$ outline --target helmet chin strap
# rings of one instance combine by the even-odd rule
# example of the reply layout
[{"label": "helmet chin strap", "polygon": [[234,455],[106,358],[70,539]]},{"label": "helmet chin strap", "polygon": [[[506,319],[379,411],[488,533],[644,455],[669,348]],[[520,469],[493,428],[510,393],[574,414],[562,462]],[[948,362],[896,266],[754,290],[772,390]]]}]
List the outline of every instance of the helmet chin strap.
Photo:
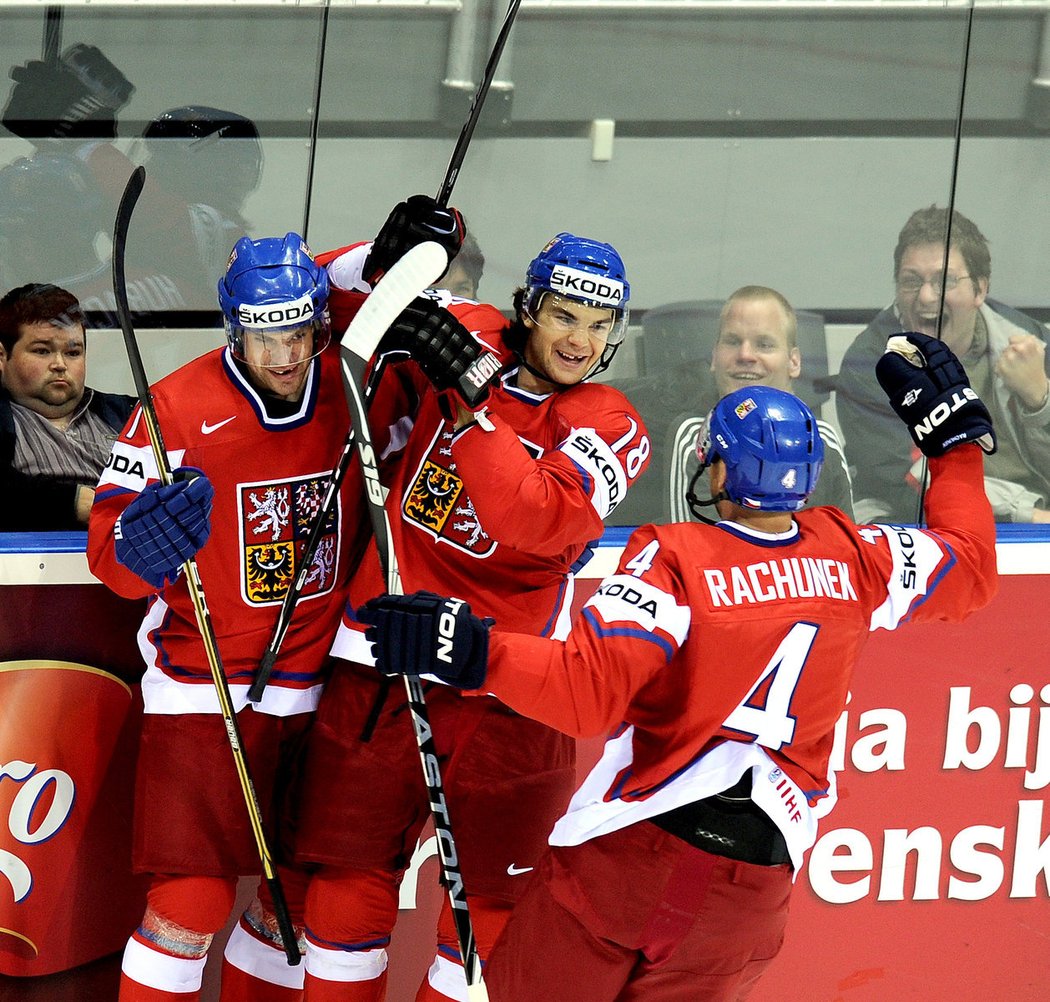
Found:
[{"label": "helmet chin strap", "polygon": [[[560,389],[566,389],[580,384],[608,368],[619,344],[612,346],[612,350],[606,359],[607,347],[599,358],[579,381],[568,383],[562,383],[548,374],[541,372],[526,360],[525,353],[532,330],[524,326],[520,317],[516,323],[521,324],[520,347],[511,346],[522,367],[535,377]],[[528,316],[531,321],[538,326],[537,322],[533,316],[523,308],[521,316]]]},{"label": "helmet chin strap", "polygon": [[729,500],[724,491],[705,499],[699,498],[695,492],[697,482],[707,469],[707,465],[705,464],[699,467],[691,479],[685,495],[686,500],[692,514],[699,520],[710,525],[716,525],[717,521],[700,510],[702,508],[716,504],[720,501]]},{"label": "helmet chin strap", "polygon": [[561,389],[566,389],[575,384],[570,384],[562,383],[547,374],[541,372],[527,361],[523,352],[516,352],[520,365],[536,378]]}]

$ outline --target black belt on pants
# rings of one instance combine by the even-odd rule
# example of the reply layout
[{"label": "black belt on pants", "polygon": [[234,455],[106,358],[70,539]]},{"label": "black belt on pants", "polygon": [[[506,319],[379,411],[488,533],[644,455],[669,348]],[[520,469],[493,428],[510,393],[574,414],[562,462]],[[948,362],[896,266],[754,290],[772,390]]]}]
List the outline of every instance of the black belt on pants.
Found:
[{"label": "black belt on pants", "polygon": [[782,832],[750,798],[750,775],[746,773],[744,778],[732,788],[721,793],[650,818],[653,824],[693,846],[712,854],[757,865],[772,866],[791,861]]}]

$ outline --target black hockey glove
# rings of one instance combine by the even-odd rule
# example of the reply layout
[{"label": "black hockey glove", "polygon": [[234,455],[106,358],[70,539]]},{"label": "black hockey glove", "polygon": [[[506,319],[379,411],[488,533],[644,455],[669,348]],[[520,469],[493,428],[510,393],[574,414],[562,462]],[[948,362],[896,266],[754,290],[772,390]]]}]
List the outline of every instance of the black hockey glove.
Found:
[{"label": "black hockey glove", "polygon": [[429,298],[422,296],[416,298],[397,318],[379,344],[380,353],[393,351],[406,352],[414,359],[439,393],[459,399],[468,410],[477,410],[488,397],[491,385],[498,381],[501,370],[500,358],[480,344],[452,313]]},{"label": "black hockey glove", "polygon": [[55,65],[35,59],[13,68],[10,74],[15,83],[2,116],[2,122],[12,133],[28,140],[77,138],[84,139],[113,139],[116,135],[116,113],[128,102],[135,88],[98,48],[80,43],[70,46]]},{"label": "black hockey glove", "polygon": [[413,675],[432,675],[459,689],[479,689],[486,679],[489,631],[495,620],[472,615],[469,604],[460,599],[439,597],[436,593],[420,591],[408,596],[383,595],[369,601],[357,611],[357,619],[368,626],[364,637],[373,644],[377,669],[388,674]]},{"label": "black hockey glove", "polygon": [[374,241],[363,268],[363,279],[373,286],[405,253],[422,242],[434,241],[446,250],[450,262],[460,250],[465,233],[465,225],[461,214],[454,208],[440,206],[435,199],[425,195],[413,195],[393,209]]},{"label": "black hockey glove", "polygon": [[952,351],[940,340],[920,333],[908,332],[889,337],[885,351],[876,364],[876,376],[895,411],[906,425],[916,445],[928,457],[941,456],[951,448],[964,442],[975,441],[988,454],[996,451],[996,439],[989,411],[971,387],[964,369]]}]

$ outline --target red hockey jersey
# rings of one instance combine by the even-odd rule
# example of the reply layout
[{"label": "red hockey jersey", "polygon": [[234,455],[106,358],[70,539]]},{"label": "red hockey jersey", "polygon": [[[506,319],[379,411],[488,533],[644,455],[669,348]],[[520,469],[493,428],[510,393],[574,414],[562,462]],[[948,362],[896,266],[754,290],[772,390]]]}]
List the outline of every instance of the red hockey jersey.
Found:
[{"label": "red hockey jersey", "polygon": [[[236,709],[245,706],[247,689],[268,643],[283,598],[297,573],[313,517],[350,428],[337,353],[329,350],[313,361],[301,401],[293,412],[281,417],[268,417],[264,403],[224,348],[188,363],[153,386],[153,400],[171,467],[190,466],[204,470],[215,488],[210,537],[196,558],[220,653]],[[319,699],[323,667],[346,599],[349,574],[360,558],[368,534],[359,464],[351,465],[316,555],[270,682],[258,709],[279,715],[312,710]],[[219,712],[210,671],[183,575],[153,598],[138,637],[147,667],[142,686],[147,713]],[[113,528],[123,509],[157,472],[139,407],[115,443],[99,484],[89,526],[88,554],[91,571],[117,593],[133,598],[151,593],[150,586],[116,561]]]},{"label": "red hockey jersey", "polygon": [[[371,410],[372,426],[383,460],[388,512],[404,590],[426,589],[467,599],[477,614],[496,618],[497,628],[557,637],[567,634],[573,590],[573,570],[583,563],[602,533],[604,521],[647,466],[651,446],[644,425],[630,402],[614,387],[586,382],[556,393],[539,395],[517,388],[515,356],[502,340],[509,323],[497,309],[432,290],[431,294],[510,367],[488,399],[486,418],[456,432],[441,414],[437,396],[412,363],[398,365],[384,377]],[[353,584],[350,604],[334,654],[352,660],[371,664],[371,652],[353,619],[353,609],[385,589],[374,551],[369,551]]]},{"label": "red hockey jersey", "polygon": [[926,499],[930,529],[855,525],[835,508],[816,508],[795,514],[795,531],[773,537],[733,523],[643,526],[631,536],[616,573],[604,580],[584,608],[565,643],[551,643],[533,637],[493,635],[486,689],[520,712],[578,736],[612,731],[603,755],[550,836],[552,844],[575,844],[724,790],[752,769],[753,799],[783,830],[796,867],[815,838],[817,817],[832,807],[835,793],[827,771],[835,723],[844,707],[854,665],[870,630],[893,629],[906,620],[959,620],[988,602],[997,588],[994,523],[983,489],[981,452],[967,445],[929,463],[934,478]]}]

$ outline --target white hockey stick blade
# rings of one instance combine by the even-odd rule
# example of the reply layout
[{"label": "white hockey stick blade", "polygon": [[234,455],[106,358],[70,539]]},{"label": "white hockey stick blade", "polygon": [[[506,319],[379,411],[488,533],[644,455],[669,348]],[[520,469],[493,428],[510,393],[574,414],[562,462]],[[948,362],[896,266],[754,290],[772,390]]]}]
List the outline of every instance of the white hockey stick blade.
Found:
[{"label": "white hockey stick blade", "polygon": [[368,296],[343,335],[341,346],[363,360],[371,358],[381,338],[397,317],[422,291],[435,283],[448,266],[448,256],[444,248],[434,242],[425,242],[414,247],[398,260],[382,278]]}]

